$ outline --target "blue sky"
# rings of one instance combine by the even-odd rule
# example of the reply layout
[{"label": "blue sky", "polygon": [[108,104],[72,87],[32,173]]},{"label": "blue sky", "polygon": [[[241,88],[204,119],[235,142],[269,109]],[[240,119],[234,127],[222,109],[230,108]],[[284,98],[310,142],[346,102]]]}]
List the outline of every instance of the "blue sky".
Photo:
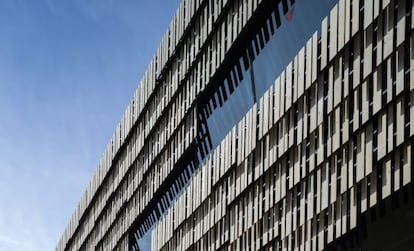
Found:
[{"label": "blue sky", "polygon": [[151,59],[179,4],[178,0],[0,0],[0,251],[42,251],[54,249],[95,168],[141,77]]}]

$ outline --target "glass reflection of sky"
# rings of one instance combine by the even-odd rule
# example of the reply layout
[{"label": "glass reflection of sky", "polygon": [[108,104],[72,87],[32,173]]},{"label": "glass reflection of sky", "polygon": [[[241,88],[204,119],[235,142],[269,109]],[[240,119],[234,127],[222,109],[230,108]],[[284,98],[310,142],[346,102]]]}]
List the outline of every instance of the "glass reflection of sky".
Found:
[{"label": "glass reflection of sky", "polygon": [[[223,105],[214,109],[207,119],[207,124],[211,139],[212,149],[215,149],[225,136],[240,120],[254,104],[255,100],[259,99],[286,67],[294,58],[299,51],[313,34],[320,29],[321,22],[327,16],[338,0],[299,0],[292,6],[286,16],[281,15],[281,25],[272,36],[269,30],[270,38],[258,55],[253,48],[255,55],[254,61],[250,62],[252,66],[245,71],[243,60],[240,59],[241,68],[243,71],[243,79],[230,96],[228,81],[224,79],[224,85],[228,98]],[[151,250],[151,230],[149,230],[138,241],[139,246],[142,251],[147,251]],[[279,13],[283,13],[282,7],[279,3]]]},{"label": "glass reflection of sky", "polygon": [[148,230],[138,241],[138,243],[140,250],[141,251],[151,251],[151,240],[152,230]]},{"label": "glass reflection of sky", "polygon": [[[256,100],[261,97],[270,86],[291,61],[312,35],[315,31],[319,30],[322,20],[329,15],[330,11],[338,1],[336,0],[302,0],[296,2],[285,17],[281,16],[281,25],[270,38],[264,47],[252,62],[253,68],[243,72],[243,80],[222,106],[217,108],[213,112],[207,119],[207,123],[211,138],[213,149],[219,144],[224,137],[248,111],[252,107],[254,102],[251,73],[253,71]],[[283,13],[281,4],[279,4],[279,13]],[[228,86],[226,82],[225,85],[228,93]]]},{"label": "glass reflection of sky", "polygon": [[[240,83],[240,84],[223,106],[216,109],[210,116],[207,121],[210,132],[212,139],[213,148],[218,145],[235,123],[235,121],[239,121],[242,116],[253,106],[254,100],[252,91],[250,74],[248,71],[244,73],[244,79]],[[226,91],[228,91],[228,88],[226,84]]]}]

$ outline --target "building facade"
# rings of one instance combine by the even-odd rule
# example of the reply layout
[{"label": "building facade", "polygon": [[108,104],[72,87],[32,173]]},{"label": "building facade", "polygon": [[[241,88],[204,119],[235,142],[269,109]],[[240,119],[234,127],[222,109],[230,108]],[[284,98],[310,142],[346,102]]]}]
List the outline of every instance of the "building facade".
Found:
[{"label": "building facade", "polygon": [[142,80],[103,155],[94,175],[55,250],[140,250],[140,240],[151,234],[151,250],[412,250],[414,239],[413,143],[414,127],[414,5],[412,0],[183,0]]}]

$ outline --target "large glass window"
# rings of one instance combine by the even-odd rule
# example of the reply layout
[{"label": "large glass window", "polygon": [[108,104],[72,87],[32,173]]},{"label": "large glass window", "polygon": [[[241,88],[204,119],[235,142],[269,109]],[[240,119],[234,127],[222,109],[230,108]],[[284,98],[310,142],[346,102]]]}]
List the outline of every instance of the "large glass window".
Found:
[{"label": "large glass window", "polygon": [[221,141],[224,137],[264,93],[287,66],[291,62],[293,62],[295,56],[306,43],[308,39],[312,37],[313,33],[319,30],[323,19],[328,16],[330,11],[338,1],[336,0],[303,0],[299,1],[282,1],[267,19],[264,25],[256,30],[256,35],[251,43],[247,44],[245,54],[240,59],[237,65],[229,71],[226,79],[222,80],[227,98],[224,102],[218,99],[224,99],[219,91],[214,94],[202,110],[206,119],[206,123],[211,142],[212,151]]}]

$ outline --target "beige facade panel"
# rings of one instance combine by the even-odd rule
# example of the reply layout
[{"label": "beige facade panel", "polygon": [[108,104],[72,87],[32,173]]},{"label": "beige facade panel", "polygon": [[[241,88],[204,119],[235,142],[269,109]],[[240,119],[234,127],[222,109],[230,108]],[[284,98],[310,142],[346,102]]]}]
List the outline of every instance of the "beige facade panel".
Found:
[{"label": "beige facade panel", "polygon": [[[413,70],[414,54],[412,6],[408,6],[405,1],[379,1],[340,0],[322,21],[320,31],[313,34],[286,66],[264,94],[205,158],[198,169],[189,171],[173,185],[171,194],[161,200],[162,207],[169,208],[160,218],[152,215],[141,224],[152,229],[152,250],[238,250],[250,248],[254,250],[322,250],[361,225],[359,216],[398,193],[403,192],[412,181],[411,145],[414,132],[414,113]],[[225,61],[227,53],[261,5],[261,1],[215,1],[185,0],[181,4],[155,56],[125,112],[78,207],[55,250],[130,250],[130,227],[144,211],[198,133],[197,100]],[[259,29],[256,39],[261,40],[269,31],[267,26]],[[278,17],[273,13],[267,23],[275,25]],[[178,189],[183,179],[188,181],[185,190]],[[285,1],[286,6],[291,6],[293,1]]]}]

